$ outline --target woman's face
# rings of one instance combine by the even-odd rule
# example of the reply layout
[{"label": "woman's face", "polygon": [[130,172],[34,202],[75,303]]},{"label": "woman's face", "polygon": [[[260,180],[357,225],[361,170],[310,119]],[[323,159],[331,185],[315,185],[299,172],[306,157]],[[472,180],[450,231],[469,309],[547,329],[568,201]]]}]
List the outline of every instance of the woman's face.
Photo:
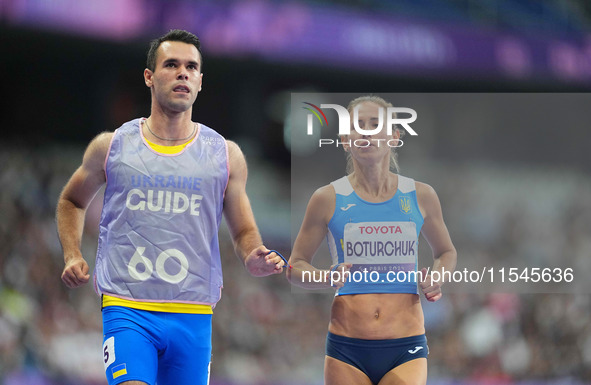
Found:
[{"label": "woman's face", "polygon": [[375,130],[381,125],[382,129],[375,134],[359,133],[354,126],[355,113],[351,110],[351,131],[350,135],[341,137],[341,141],[346,142],[344,146],[345,151],[350,151],[353,158],[359,162],[365,163],[372,162],[379,162],[385,158],[389,162],[391,147],[396,147],[398,144],[399,134],[398,130],[394,130],[391,136],[387,134],[386,123],[386,112],[387,108],[373,102],[362,102],[355,107],[358,107],[357,122],[359,128],[366,131]]}]

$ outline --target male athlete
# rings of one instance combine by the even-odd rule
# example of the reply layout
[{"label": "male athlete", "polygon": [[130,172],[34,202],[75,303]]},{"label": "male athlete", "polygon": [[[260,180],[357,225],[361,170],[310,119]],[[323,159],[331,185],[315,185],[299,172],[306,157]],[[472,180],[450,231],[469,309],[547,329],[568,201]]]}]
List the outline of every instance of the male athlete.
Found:
[{"label": "male athlete", "polygon": [[89,282],[89,266],[81,254],[80,245],[86,208],[101,186],[106,183],[94,279],[95,290],[102,298],[104,338],[103,353],[106,374],[109,384],[144,385],[191,385],[208,383],[211,352],[211,325],[212,309],[221,297],[222,275],[217,233],[223,212],[226,218],[236,253],[253,277],[281,273],[284,263],[281,257],[264,247],[245,190],[247,171],[245,159],[239,147],[210,128],[191,120],[192,106],[202,86],[202,57],[199,39],[187,31],[173,30],[151,43],[144,75],[145,84],[151,89],[151,116],[129,121],[115,131],[99,134],[88,146],[81,165],[74,173],[61,194],[57,210],[58,232],[64,252],[65,267],[61,278],[68,287],[75,288]]}]

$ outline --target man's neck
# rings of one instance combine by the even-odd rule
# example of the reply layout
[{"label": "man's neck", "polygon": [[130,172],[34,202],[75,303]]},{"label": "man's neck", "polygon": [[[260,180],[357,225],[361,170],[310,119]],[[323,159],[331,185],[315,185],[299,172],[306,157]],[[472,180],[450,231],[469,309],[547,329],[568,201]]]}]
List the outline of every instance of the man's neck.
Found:
[{"label": "man's neck", "polygon": [[144,129],[144,134],[149,136],[156,144],[171,145],[178,144],[177,141],[171,139],[178,139],[178,141],[185,141],[195,133],[196,125],[191,120],[191,110],[188,110],[181,113],[164,113],[153,108],[150,116],[147,120],[147,133]]}]

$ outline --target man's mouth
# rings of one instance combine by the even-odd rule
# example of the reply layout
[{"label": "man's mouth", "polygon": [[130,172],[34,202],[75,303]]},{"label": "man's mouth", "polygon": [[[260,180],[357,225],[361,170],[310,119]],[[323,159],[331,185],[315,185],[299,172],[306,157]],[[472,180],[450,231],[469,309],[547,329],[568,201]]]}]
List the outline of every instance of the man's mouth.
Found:
[{"label": "man's mouth", "polygon": [[173,90],[175,92],[180,92],[189,93],[190,91],[188,87],[183,85],[178,85],[180,86],[176,86]]}]

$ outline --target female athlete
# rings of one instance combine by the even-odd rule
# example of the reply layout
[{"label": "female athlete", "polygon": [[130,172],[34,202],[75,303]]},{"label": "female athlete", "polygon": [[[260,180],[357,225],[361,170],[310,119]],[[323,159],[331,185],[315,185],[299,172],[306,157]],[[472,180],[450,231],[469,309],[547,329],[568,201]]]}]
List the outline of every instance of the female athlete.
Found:
[{"label": "female athlete", "polygon": [[[354,129],[354,118],[362,130],[375,130],[381,125],[385,127],[387,109],[391,104],[376,96],[362,96],[350,102],[348,109],[351,119],[351,134],[340,138],[348,157],[348,175],[316,190],[309,201],[304,219],[292,252],[287,277],[294,284],[311,289],[332,286],[337,289],[332,307],[326,346],[325,369],[325,385],[361,385],[426,384],[428,347],[425,334],[423,313],[419,297],[419,287],[428,301],[434,302],[442,298],[441,279],[432,272],[454,271],[457,255],[444,221],[438,196],[431,186],[397,174],[398,167],[394,150],[403,132],[395,128],[389,136],[385,128],[375,135],[362,135]],[[417,271],[418,234],[422,234],[432,249],[434,262],[430,270],[425,268]],[[334,264],[331,270],[317,269],[310,263],[325,236]],[[309,277],[321,275],[325,278],[316,283]]]}]

